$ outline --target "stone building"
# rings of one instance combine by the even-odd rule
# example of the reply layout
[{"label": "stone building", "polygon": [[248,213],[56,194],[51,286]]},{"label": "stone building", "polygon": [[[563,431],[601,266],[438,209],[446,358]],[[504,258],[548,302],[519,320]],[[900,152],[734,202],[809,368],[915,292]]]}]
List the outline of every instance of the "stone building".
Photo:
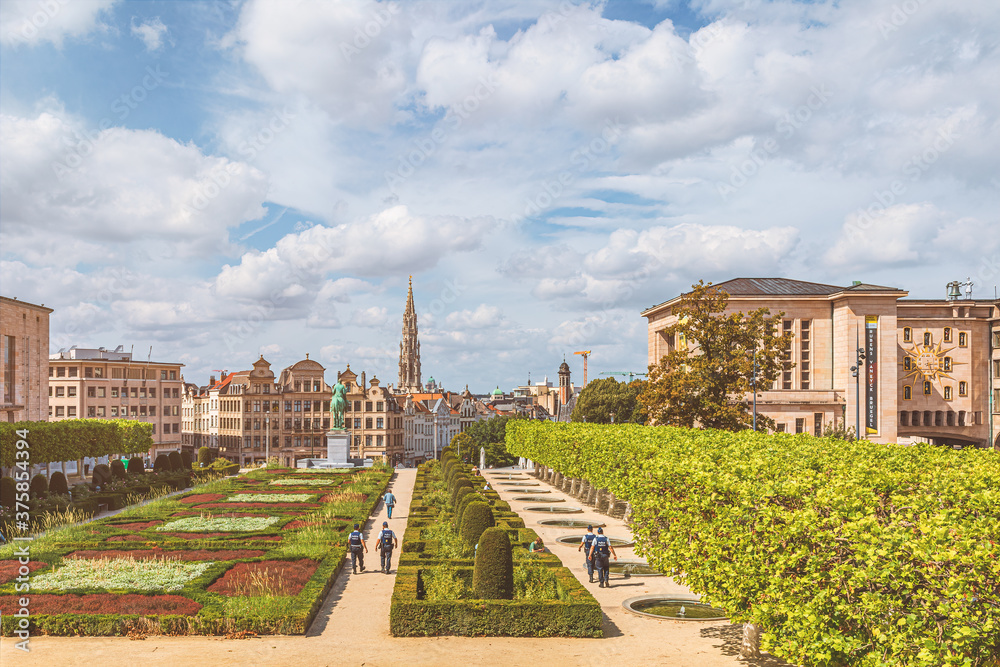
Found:
[{"label": "stone building", "polygon": [[50,355],[48,359],[48,420],[53,421],[78,418],[133,419],[150,423],[153,429],[153,446],[148,454],[153,458],[160,453],[182,450],[182,417],[181,412],[183,383],[180,363],[136,359],[120,345],[114,350],[72,347]]},{"label": "stone building", "polygon": [[411,275],[410,279],[407,300],[403,318],[402,339],[400,344],[398,390],[399,393],[422,392],[420,353],[420,347],[418,336],[417,317],[414,304]]},{"label": "stone building", "polygon": [[[877,442],[909,442],[920,440],[946,445],[986,445],[997,442],[997,432],[991,429],[997,407],[990,388],[997,388],[996,369],[990,370],[1000,339],[991,335],[1000,317],[1000,300],[908,300],[903,289],[858,283],[843,287],[779,278],[738,278],[715,285],[731,296],[725,313],[746,312],[763,307],[782,314],[781,329],[794,335],[786,356],[789,363],[773,386],[758,388],[757,411],[774,419],[779,431],[820,434],[826,425],[842,420],[849,426],[860,426],[860,435]],[[678,321],[673,311],[682,298],[678,296],[642,312],[648,323],[648,364],[653,365],[667,352],[690,343],[679,336],[667,336],[665,329]],[[868,355],[858,379],[852,376],[851,367],[856,364],[858,347]]]},{"label": "stone building", "polygon": [[5,297],[0,297],[0,343],[2,350],[0,364],[3,386],[2,418],[9,422],[24,421],[45,421],[48,415],[48,393],[49,315],[54,311],[50,308]]},{"label": "stone building", "polygon": [[403,462],[403,410],[389,387],[382,387],[380,382],[375,376],[368,382],[364,371],[360,377],[351,370],[348,363],[346,370],[338,373],[338,379],[347,389],[345,417],[345,426],[351,433],[351,457],[360,459],[371,458],[380,458],[394,465]]}]

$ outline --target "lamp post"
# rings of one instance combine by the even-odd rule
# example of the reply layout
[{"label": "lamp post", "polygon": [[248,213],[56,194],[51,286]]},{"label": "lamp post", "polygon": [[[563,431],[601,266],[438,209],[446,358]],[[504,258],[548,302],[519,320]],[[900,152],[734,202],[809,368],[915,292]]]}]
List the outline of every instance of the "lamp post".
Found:
[{"label": "lamp post", "polygon": [[850,367],[852,374],[856,382],[856,441],[860,439],[860,377],[866,357],[864,350],[860,345],[856,329],[856,352],[857,356],[856,365]]},{"label": "lamp post", "polygon": [[265,417],[265,466],[269,461],[269,454],[270,436],[269,421],[269,417]]},{"label": "lamp post", "polygon": [[752,380],[753,398],[753,431],[757,431],[757,384],[759,368],[757,359],[756,348],[755,344],[753,356],[753,372],[751,380]]}]

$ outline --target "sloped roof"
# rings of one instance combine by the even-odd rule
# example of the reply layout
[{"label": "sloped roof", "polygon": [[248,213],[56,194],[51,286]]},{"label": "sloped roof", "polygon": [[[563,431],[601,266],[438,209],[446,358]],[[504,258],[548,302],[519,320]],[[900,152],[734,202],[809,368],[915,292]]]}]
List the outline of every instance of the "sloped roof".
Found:
[{"label": "sloped roof", "polygon": [[838,286],[781,278],[737,278],[713,285],[713,287],[724,290],[731,295],[738,296],[771,295],[827,295],[842,291],[844,288]]}]

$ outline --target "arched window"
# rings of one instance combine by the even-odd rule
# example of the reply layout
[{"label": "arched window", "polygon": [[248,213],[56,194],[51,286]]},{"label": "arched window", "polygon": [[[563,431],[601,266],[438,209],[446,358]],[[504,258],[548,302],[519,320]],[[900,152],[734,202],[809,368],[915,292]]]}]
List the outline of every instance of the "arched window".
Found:
[{"label": "arched window", "polygon": [[952,342],[952,331],[951,327],[945,327],[943,331],[943,338],[944,342]]},{"label": "arched window", "polygon": [[924,381],[923,386],[923,394],[926,395],[930,395],[931,393],[931,382],[929,381]]},{"label": "arched window", "polygon": [[912,396],[912,388],[909,384],[903,387],[903,396],[904,400],[911,400]]},{"label": "arched window", "polygon": [[903,342],[912,342],[912,329],[909,327],[904,327],[903,332]]},{"label": "arched window", "polygon": [[899,413],[900,419],[900,426],[909,426],[909,412],[904,411]]},{"label": "arched window", "polygon": [[968,392],[968,387],[967,382],[963,381],[959,383],[959,396],[967,396]]},{"label": "arched window", "polygon": [[968,343],[968,334],[965,332],[959,332],[959,347],[966,347]]},{"label": "arched window", "polygon": [[912,367],[912,361],[911,357],[907,356],[908,357],[904,357],[903,363],[903,367],[905,371],[910,371]]}]

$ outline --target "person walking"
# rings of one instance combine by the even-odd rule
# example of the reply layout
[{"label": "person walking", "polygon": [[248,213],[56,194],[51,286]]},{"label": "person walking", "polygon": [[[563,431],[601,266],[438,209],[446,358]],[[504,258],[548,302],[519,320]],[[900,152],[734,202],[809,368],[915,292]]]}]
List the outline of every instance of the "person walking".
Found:
[{"label": "person walking", "polygon": [[598,533],[591,547],[591,553],[598,571],[599,587],[610,587],[609,580],[609,566],[610,568],[609,556],[613,555],[617,562],[617,556],[609,540],[603,533],[603,528],[598,528]]},{"label": "person walking", "polygon": [[394,507],[396,503],[396,499],[392,492],[387,490],[383,498],[384,502],[387,512],[387,516],[390,520],[392,517],[392,512]]},{"label": "person walking", "polygon": [[587,569],[589,578],[589,583],[594,583],[594,562],[591,554],[593,543],[597,536],[594,534],[592,525],[588,525],[586,534],[578,547],[578,551],[582,550],[585,557],[585,565]]},{"label": "person walking", "polygon": [[364,560],[364,553],[368,550],[366,544],[364,543],[362,534],[359,529],[359,524],[355,522],[353,532],[350,533],[348,539],[348,548],[351,555],[352,567],[353,573],[357,575],[359,564],[361,573],[365,571]]},{"label": "person walking", "polygon": [[376,550],[381,550],[381,569],[386,574],[390,574],[390,565],[392,552],[394,548],[398,547],[398,541],[393,531],[389,529],[387,521],[384,521],[382,530],[381,530],[376,543]]}]

